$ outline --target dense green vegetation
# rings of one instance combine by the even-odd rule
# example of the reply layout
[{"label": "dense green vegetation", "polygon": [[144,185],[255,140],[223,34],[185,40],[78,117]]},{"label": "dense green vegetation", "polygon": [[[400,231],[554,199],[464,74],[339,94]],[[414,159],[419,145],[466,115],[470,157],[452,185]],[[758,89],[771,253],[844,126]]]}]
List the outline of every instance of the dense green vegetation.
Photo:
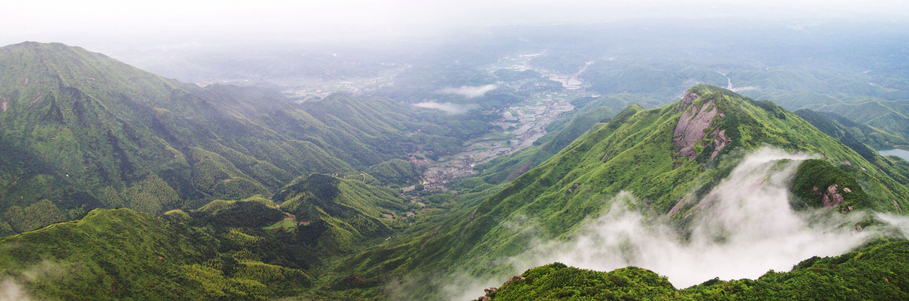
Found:
[{"label": "dense green vegetation", "polygon": [[866,208],[870,206],[870,200],[856,180],[840,169],[823,160],[811,159],[800,164],[792,183],[792,190],[797,202],[793,207],[798,208],[806,206],[817,207],[833,207],[840,206],[841,211]]},{"label": "dense green vegetation", "polygon": [[[525,250],[532,239],[550,239],[564,237],[589,216],[597,214],[608,208],[610,198],[621,191],[630,191],[641,203],[633,205],[651,215],[669,215],[683,228],[687,214],[696,212],[699,199],[729,173],[744,153],[766,145],[772,145],[789,151],[823,154],[822,168],[829,172],[837,171],[832,182],[822,178],[796,181],[820,186],[845,181],[841,186],[851,187],[858,183],[862,190],[854,189],[853,195],[865,194],[854,200],[848,196],[849,206],[887,212],[900,212],[892,198],[908,192],[905,184],[889,176],[891,168],[876,161],[872,163],[836,139],[823,133],[796,115],[768,101],[755,101],[715,86],[699,85],[687,91],[698,97],[689,103],[682,101],[648,111],[634,105],[587,133],[539,166],[518,177],[506,187],[471,210],[431,228],[413,234],[412,238],[369,250],[350,259],[350,273],[360,275],[388,275],[451,274],[458,272],[480,277],[495,275],[506,278],[508,267],[495,264],[495,259],[517,255]],[[682,147],[675,145],[673,132],[685,112],[698,109],[702,112],[717,110],[713,122],[705,126],[701,140],[694,143],[691,156],[681,155]],[[441,278],[437,284],[422,285],[414,289],[413,296],[437,293],[432,285],[443,285]],[[534,225],[534,232],[529,232],[502,224]],[[722,148],[715,147],[721,130],[728,139]],[[895,198],[903,208],[909,205],[900,197]],[[678,203],[693,195],[694,201]],[[812,204],[818,202],[812,191]]]},{"label": "dense green vegetation", "polygon": [[409,162],[398,159],[393,159],[370,167],[365,171],[381,182],[390,184],[405,185],[411,183],[411,182],[416,183],[422,175],[422,171],[414,166]]},{"label": "dense green vegetation", "polygon": [[383,239],[397,229],[406,227],[404,212],[411,209],[390,190],[365,184],[359,180],[348,180],[317,174],[304,179],[299,179],[276,194],[274,202],[258,195],[242,200],[215,200],[196,210],[171,210],[158,217],[128,209],[105,210],[97,208],[78,220],[60,223],[0,240],[0,245],[5,251],[0,254],[0,276],[16,280],[32,296],[64,300],[86,298],[98,300],[190,298],[204,300],[257,300],[275,296],[312,295],[319,276],[334,258],[363,248],[362,242]]},{"label": "dense green vegetation", "polygon": [[215,199],[238,199],[274,193],[297,176],[313,173],[349,173],[366,170],[387,185],[401,185],[413,180],[420,172],[404,160],[414,153],[437,157],[462,149],[463,140],[487,131],[489,125],[477,120],[448,118],[444,113],[414,110],[383,98],[335,94],[319,102],[295,104],[271,89],[214,85],[203,88],[158,77],[101,55],[61,44],[45,44],[29,42],[0,48],[0,100],[5,104],[0,116],[0,234],[8,235],[34,229],[56,221],[74,218],[93,208],[126,207],[155,215],[173,209],[195,209]]},{"label": "dense green vegetation", "polygon": [[906,142],[909,136],[909,132],[904,125],[906,124],[909,107],[904,99],[902,100],[894,101],[872,100],[853,103],[833,105],[823,107],[824,110],[834,112],[843,116],[856,123],[878,129],[890,135],[875,140],[875,146],[884,147],[891,147],[896,146],[904,148],[909,147],[909,143]]},{"label": "dense green vegetation", "polygon": [[685,289],[677,290],[665,279],[653,271],[632,267],[606,272],[600,272],[570,267],[557,263],[531,269],[522,274],[523,279],[512,280],[488,295],[489,300],[712,300],[893,300],[909,298],[909,267],[902,258],[909,255],[909,242],[880,240],[865,247],[840,256],[823,258],[815,257],[801,262],[788,272],[769,271],[758,279],[722,280],[716,279]]},{"label": "dense green vegetation", "polygon": [[656,106],[654,100],[626,94],[593,98],[591,97],[579,98],[571,102],[576,107],[546,126],[547,134],[534,142],[534,146],[517,152],[496,158],[486,163],[477,165],[475,169],[480,171],[480,175],[486,182],[494,184],[513,181],[514,179],[545,161],[575,140],[601,123],[605,122],[630,105]]},{"label": "dense green vegetation", "polygon": [[[701,201],[751,151],[766,145],[818,156],[801,164],[790,182],[793,208],[838,208],[828,214],[847,214],[855,210],[901,213],[909,204],[909,161],[879,155],[870,147],[905,146],[905,84],[897,73],[863,75],[844,68],[829,70],[786,58],[790,55],[731,63],[689,44],[654,50],[667,60],[640,60],[639,47],[616,48],[603,38],[576,45],[588,36],[575,32],[570,39],[546,41],[556,48],[532,59],[530,64],[565,73],[576,73],[604,96],[574,99],[575,109],[545,127],[548,133],[530,148],[476,166],[481,175],[449,185],[446,191],[424,191],[418,182],[424,169],[409,162],[453,154],[462,149],[466,140],[488,133],[501,108],[539,92],[561,90],[563,85],[534,71],[498,70],[492,74],[478,67],[504,55],[542,49],[505,47],[470,48],[421,61],[399,73],[393,85],[369,91],[372,95],[333,94],[317,102],[295,104],[271,89],[217,85],[200,87],[163,79],[95,53],[58,44],[25,43],[0,49],[0,237],[0,280],[8,279],[39,299],[179,299],[242,300],[286,297],[298,299],[388,299],[396,287],[411,297],[443,299],[441,288],[457,274],[508,279],[512,268],[501,260],[525,251],[538,240],[564,239],[591,217],[603,213],[617,193],[628,190],[639,202],[629,205],[649,218],[664,216],[683,233]],[[788,273],[769,272],[758,280],[714,280],[680,291],[657,273],[633,267],[602,273],[553,264],[533,269],[489,296],[499,299],[906,299],[905,241],[880,241],[840,257],[807,259]],[[263,70],[278,77],[371,75],[386,68],[373,62],[336,71],[291,69],[264,61],[216,63]],[[448,113],[411,106],[424,101],[456,104],[470,113]],[[499,85],[477,98],[446,92],[446,88],[477,87]],[[716,86],[694,84],[727,85],[759,87],[742,93],[775,101],[757,101]],[[708,120],[702,127],[680,135],[677,128],[695,116]],[[338,66],[338,60],[322,55],[323,66]],[[854,226],[867,226],[875,222],[867,218]]]},{"label": "dense green vegetation", "polygon": [[5,250],[0,256],[4,277],[18,282],[28,294],[34,297],[61,300],[127,300],[180,299],[263,300],[269,296],[295,294],[312,285],[312,280],[300,265],[301,260],[286,261],[280,259],[292,258],[287,249],[273,249],[264,241],[234,228],[230,230],[191,227],[179,222],[170,222],[128,209],[106,210],[96,209],[80,219],[47,227],[0,240]]},{"label": "dense green vegetation", "polygon": [[[398,281],[459,272],[480,276],[509,277],[510,268],[493,261],[525,251],[532,235],[543,239],[565,237],[589,216],[602,212],[610,203],[602,201],[624,189],[639,197],[641,203],[633,205],[650,215],[670,215],[680,228],[685,226],[685,214],[696,212],[697,199],[687,204],[678,202],[716,185],[747,151],[769,144],[789,150],[824,154],[823,158],[801,164],[792,183],[797,198],[794,206],[825,207],[813,187],[838,186],[844,200],[839,211],[846,214],[854,208],[897,213],[906,201],[891,197],[907,193],[904,180],[888,176],[905,174],[905,162],[877,156],[871,162],[846,145],[771,102],[757,102],[714,86],[698,85],[687,91],[695,96],[654,110],[631,106],[607,121],[578,116],[573,119],[597,124],[558,153],[505,186],[493,186],[479,176],[454,186],[462,192],[421,197],[422,204],[404,201],[395,191],[381,186],[379,166],[369,174],[353,172],[335,176],[316,173],[290,181],[269,199],[256,194],[241,200],[214,200],[197,209],[171,210],[157,218],[128,209],[92,211],[76,222],[66,222],[2,239],[0,245],[19,251],[0,254],[1,271],[34,296],[68,299],[77,295],[98,299],[194,297],[201,299],[258,299],[280,296],[314,297],[332,299],[387,299],[386,286]],[[905,272],[885,263],[904,250],[905,242],[882,242],[834,259],[810,259],[788,273],[771,272],[757,280],[713,281],[680,291],[654,272],[631,267],[607,273],[579,270],[555,264],[533,269],[490,296],[505,299],[529,295],[545,299],[686,298],[717,298],[723,294],[787,296],[810,292],[799,287],[825,283],[833,296],[865,296],[882,299],[857,288],[857,271],[872,270],[899,287]],[[106,204],[127,204],[145,193],[164,205],[179,199],[161,178],[151,176],[138,182],[136,190],[105,189],[103,200]],[[677,124],[691,112],[718,112],[689,156],[673,139]],[[448,278],[442,276],[407,287],[409,295],[439,300],[440,287]],[[241,169],[201,148],[194,151],[227,177]],[[47,266],[63,269],[70,278],[47,272],[37,277],[26,277],[36,269],[50,270]],[[433,215],[427,204],[450,210],[448,215]],[[725,147],[717,147],[718,132],[725,131]],[[533,234],[513,226],[535,224]],[[383,168],[406,165],[392,159]],[[889,290],[886,296],[898,296],[902,290]],[[847,275],[829,281],[823,275]],[[111,252],[127,252],[120,256],[104,256]],[[538,148],[560,139],[550,139]],[[39,207],[21,210],[49,210]]]}]

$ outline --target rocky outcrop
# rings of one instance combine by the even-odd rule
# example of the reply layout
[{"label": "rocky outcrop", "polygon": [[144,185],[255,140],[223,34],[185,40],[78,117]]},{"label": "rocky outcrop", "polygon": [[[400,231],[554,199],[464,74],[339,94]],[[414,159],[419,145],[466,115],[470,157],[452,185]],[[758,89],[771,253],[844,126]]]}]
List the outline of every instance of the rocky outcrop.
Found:
[{"label": "rocky outcrop", "polygon": [[579,183],[576,183],[566,191],[566,194],[570,194],[581,185],[577,184]]},{"label": "rocky outcrop", "polygon": [[[727,144],[730,140],[725,135],[726,130],[721,130],[717,129],[710,135],[714,137],[713,144],[714,150],[711,155],[711,159],[714,159],[719,153],[723,149],[724,149]],[[722,118],[722,113],[721,116]]]},{"label": "rocky outcrop", "polygon": [[349,275],[351,276],[346,277],[343,281],[344,284],[350,286],[355,285],[359,285],[365,283],[363,279],[358,276],[353,275]]},{"label": "rocky outcrop", "polygon": [[519,275],[515,275],[510,279],[506,281],[503,285],[503,286],[515,281],[523,280],[526,278]]},{"label": "rocky outcrop", "polygon": [[[709,127],[714,119],[717,115],[717,109],[713,102],[709,101],[700,107],[692,106],[683,113],[679,120],[673,133],[673,140],[677,146],[681,148],[679,155],[686,156],[691,160],[695,159],[696,154],[693,148],[695,144],[706,136],[705,130]],[[693,93],[689,93],[691,96]]]},{"label": "rocky outcrop", "polygon": [[683,98],[681,104],[677,105],[675,109],[675,113],[681,112],[680,111],[693,103],[693,101],[699,97],[699,95],[695,93],[691,92],[688,92]]},{"label": "rocky outcrop", "polygon": [[[816,186],[813,187],[814,192],[819,197],[824,208],[830,209],[838,207],[841,204],[845,202],[845,201],[841,193],[839,193],[837,183],[829,186],[825,189],[820,189]],[[849,187],[844,187],[844,193],[849,193],[852,191]]]},{"label": "rocky outcrop", "polygon": [[[487,301],[492,300],[492,295],[499,290],[498,289],[497,287],[492,287],[484,289],[485,295],[478,298],[477,301]],[[522,280],[526,278],[519,275],[515,275],[504,283],[503,286],[507,285],[512,282]]]}]

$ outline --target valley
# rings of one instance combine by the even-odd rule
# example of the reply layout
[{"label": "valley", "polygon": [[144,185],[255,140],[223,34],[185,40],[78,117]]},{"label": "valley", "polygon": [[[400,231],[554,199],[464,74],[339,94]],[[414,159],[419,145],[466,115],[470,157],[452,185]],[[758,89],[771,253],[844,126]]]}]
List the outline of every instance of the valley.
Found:
[{"label": "valley", "polygon": [[63,43],[20,42],[0,48],[0,299],[19,300],[504,300],[909,300],[909,163],[906,159],[909,113],[908,25],[878,21],[829,22],[793,30],[782,21],[730,19],[621,21],[605,24],[494,25],[435,37],[394,34],[395,39],[324,43],[291,41],[295,35],[232,46],[202,42],[177,51],[150,51],[147,55],[157,71],[146,71],[94,50]]},{"label": "valley", "polygon": [[542,78],[561,83],[561,88],[538,91],[533,88],[540,86],[525,86],[531,80],[523,80],[511,82],[498,82],[499,88],[517,90],[532,90],[524,100],[504,108],[497,108],[494,113],[500,117],[492,122],[496,129],[481,137],[468,140],[465,144],[465,151],[449,156],[444,156],[437,160],[428,160],[422,183],[429,189],[445,189],[449,182],[476,174],[475,165],[485,163],[497,157],[513,153],[532,146],[536,140],[547,134],[546,126],[564,114],[574,109],[571,101],[584,97],[600,97],[596,92],[586,92],[585,88],[589,86],[578,79],[577,74],[566,75],[531,65],[530,60],[540,54],[520,54],[499,59],[496,63],[480,68],[491,75],[500,70],[507,70],[521,72],[529,70],[541,74]]},{"label": "valley", "polygon": [[334,80],[284,80],[275,84],[287,87],[281,91],[283,95],[295,101],[299,102],[318,101],[334,93],[344,93],[357,94],[368,93],[384,87],[394,85],[394,78],[398,73],[412,67],[405,65],[400,67],[396,66],[390,69],[382,71],[380,75],[375,77],[352,77]]}]

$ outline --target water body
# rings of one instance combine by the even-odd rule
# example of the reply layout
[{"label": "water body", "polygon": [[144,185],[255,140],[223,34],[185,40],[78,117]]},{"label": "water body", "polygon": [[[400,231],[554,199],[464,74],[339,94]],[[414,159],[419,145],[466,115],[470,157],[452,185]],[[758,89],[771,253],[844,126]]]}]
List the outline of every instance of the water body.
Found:
[{"label": "water body", "polygon": [[897,156],[908,161],[909,161],[909,151],[900,149],[877,149],[877,150],[882,156],[893,155]]}]

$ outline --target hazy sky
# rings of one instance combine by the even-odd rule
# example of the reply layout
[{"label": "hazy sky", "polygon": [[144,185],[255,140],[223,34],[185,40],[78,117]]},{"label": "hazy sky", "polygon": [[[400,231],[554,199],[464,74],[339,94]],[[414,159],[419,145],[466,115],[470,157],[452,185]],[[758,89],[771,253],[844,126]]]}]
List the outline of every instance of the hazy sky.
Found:
[{"label": "hazy sky", "polygon": [[318,40],[353,40],[371,38],[415,37],[470,27],[521,24],[592,23],[639,18],[804,18],[808,17],[841,18],[876,16],[895,18],[909,16],[909,1],[854,0],[762,1],[693,0],[680,1],[646,0],[601,1],[597,0],[506,0],[500,1],[478,0],[439,1],[425,0],[348,0],[314,1],[260,0],[254,1],[168,0],[103,1],[95,0],[70,1],[28,0],[5,0],[0,11],[0,44],[4,45],[29,40],[46,42],[57,41],[71,44],[90,43],[188,42],[210,39],[313,41]]}]

